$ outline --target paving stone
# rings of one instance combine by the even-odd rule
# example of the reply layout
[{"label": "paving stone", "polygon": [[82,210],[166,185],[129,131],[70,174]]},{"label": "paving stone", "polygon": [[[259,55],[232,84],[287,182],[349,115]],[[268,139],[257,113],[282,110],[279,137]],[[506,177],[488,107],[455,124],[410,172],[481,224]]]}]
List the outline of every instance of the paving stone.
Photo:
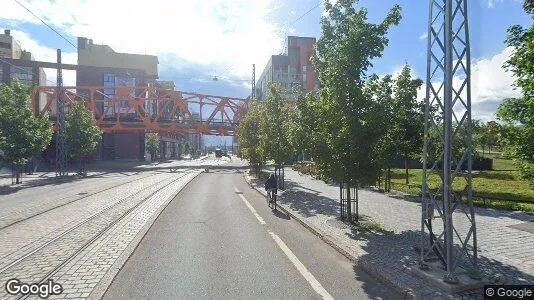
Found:
[{"label": "paving stone", "polygon": [[[422,295],[438,295],[440,291],[431,287],[424,281],[410,274],[406,267],[417,264],[420,255],[412,247],[420,244],[421,208],[419,203],[393,197],[368,190],[359,190],[359,213],[370,222],[377,222],[380,226],[379,232],[369,232],[356,227],[340,228],[331,224],[339,215],[339,187],[325,183],[305,175],[300,175],[295,171],[285,168],[286,190],[279,196],[279,203],[308,224],[325,234],[334,238],[342,246],[362,261],[372,265],[391,281],[419,292]],[[534,257],[534,248],[525,245],[534,245],[534,234],[506,227],[533,219],[534,217],[525,213],[501,211],[492,209],[476,208],[476,213],[479,253],[479,261],[481,269],[491,274],[496,273],[503,274],[503,282],[510,284],[527,282],[534,285],[534,268],[532,264],[524,263]],[[458,231],[462,233],[467,231],[468,223],[463,213],[454,213],[454,221]],[[436,231],[443,226],[439,224],[435,224]],[[260,183],[256,182],[261,192],[262,190]]]},{"label": "paving stone", "polygon": [[[93,196],[89,196],[76,202],[76,205],[65,205],[35,217],[0,230],[0,269],[9,265],[14,261],[35,251],[35,253],[0,273],[0,281],[4,282],[9,278],[15,277],[24,282],[38,282],[48,273],[53,272],[52,279],[64,287],[64,293],[56,298],[83,298],[102,282],[103,277],[155,212],[169,201],[171,196],[198,174],[200,170],[184,170],[176,173],[163,172],[157,173],[132,183],[126,183]],[[10,299],[3,288],[0,292],[0,299]],[[11,211],[19,211],[13,199]],[[117,222],[115,221],[130,209],[134,209]],[[90,216],[106,209],[106,211],[88,220]],[[84,250],[78,252],[79,247],[90,242]],[[99,236],[95,236],[105,228],[109,228]],[[65,264],[67,258],[71,259]],[[81,223],[79,227],[73,227]]]}]

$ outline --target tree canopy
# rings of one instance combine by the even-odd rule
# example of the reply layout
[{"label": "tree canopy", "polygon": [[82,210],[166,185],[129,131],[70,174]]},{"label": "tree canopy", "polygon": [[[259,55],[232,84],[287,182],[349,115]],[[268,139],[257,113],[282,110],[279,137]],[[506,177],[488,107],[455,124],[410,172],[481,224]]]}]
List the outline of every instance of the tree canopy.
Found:
[{"label": "tree canopy", "polygon": [[11,86],[3,85],[0,88],[0,149],[1,153],[0,159],[4,162],[13,164],[18,166],[26,164],[31,158],[40,155],[50,143],[52,136],[52,127],[50,122],[46,113],[34,117],[30,103],[31,87],[21,84],[16,78]]},{"label": "tree canopy", "polygon": [[322,36],[317,43],[317,53],[315,64],[318,71],[321,90],[317,106],[317,115],[320,119],[317,123],[316,134],[321,142],[315,152],[315,158],[325,176],[351,184],[360,183],[375,183],[380,169],[377,154],[382,127],[378,117],[381,113],[381,105],[377,100],[365,93],[365,87],[368,68],[372,66],[371,60],[380,56],[388,43],[387,33],[389,29],[400,22],[401,10],[398,5],[394,6],[380,24],[374,24],[367,22],[367,9],[355,9],[355,1],[341,0],[332,6],[328,1],[325,2],[326,16],[321,19]]},{"label": "tree canopy", "polygon": [[86,108],[83,102],[76,102],[69,105],[65,118],[65,140],[68,150],[67,152],[69,157],[80,161],[80,173],[83,166],[82,162],[87,156],[94,153],[101,138],[102,132],[100,128],[96,125],[94,117]]},{"label": "tree canopy", "polygon": [[[534,63],[534,24],[528,28],[524,28],[518,25],[514,25],[508,29],[508,35],[506,39],[507,45],[513,47],[514,51],[505,66],[509,70],[516,76],[515,85],[522,90],[522,97],[505,100],[500,106],[497,114],[499,118],[507,123],[506,143],[508,152],[514,156],[524,176],[529,179],[534,180]],[[525,11],[534,19],[534,0],[526,0],[523,6]]]}]

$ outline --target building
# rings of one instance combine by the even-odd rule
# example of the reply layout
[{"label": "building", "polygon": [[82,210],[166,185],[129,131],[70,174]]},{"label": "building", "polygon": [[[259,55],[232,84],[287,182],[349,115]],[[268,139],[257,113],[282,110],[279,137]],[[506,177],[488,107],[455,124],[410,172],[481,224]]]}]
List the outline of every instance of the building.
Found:
[{"label": "building", "polygon": [[[78,63],[79,67],[76,73],[76,80],[77,86],[106,86],[101,97],[98,109],[104,114],[104,119],[108,118],[113,119],[117,114],[126,115],[130,114],[127,101],[113,104],[105,100],[111,97],[115,97],[116,87],[124,87],[147,86],[155,81],[158,77],[158,60],[157,56],[123,53],[115,52],[110,46],[94,44],[92,40],[84,37],[78,37]],[[105,133],[100,146],[100,159],[144,159],[145,153],[145,133],[119,133],[109,134]]]},{"label": "building", "polygon": [[311,59],[315,53],[315,49],[316,39],[312,37],[306,37],[288,36],[284,48],[284,53],[280,55],[272,55],[258,80],[256,84],[256,99],[261,100],[267,98],[269,93],[269,85],[272,83],[280,84],[286,97],[291,97],[294,93],[294,88],[306,92],[316,92],[319,87],[317,73],[312,66]]},{"label": "building", "polygon": [[0,83],[9,84],[14,78],[18,78],[23,83],[29,85],[38,86],[46,84],[46,75],[43,68],[35,66],[32,67],[28,66],[17,66],[16,62],[11,60],[22,60],[33,61],[35,60],[31,52],[22,49],[21,45],[19,44],[11,34],[10,30],[5,29],[4,34],[0,34],[0,58],[7,58],[10,62],[9,64],[3,61],[0,61]]}]

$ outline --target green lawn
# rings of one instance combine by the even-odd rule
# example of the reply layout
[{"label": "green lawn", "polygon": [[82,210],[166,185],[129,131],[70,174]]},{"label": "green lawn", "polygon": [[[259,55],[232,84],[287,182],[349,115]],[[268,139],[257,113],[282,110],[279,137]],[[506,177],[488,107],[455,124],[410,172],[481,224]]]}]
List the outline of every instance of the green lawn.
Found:
[{"label": "green lawn", "polygon": [[[534,188],[527,181],[520,179],[518,171],[481,171],[473,173],[473,191],[475,199],[475,204],[497,208],[516,210],[534,211]],[[404,169],[394,169],[392,172],[392,188],[413,195],[419,195],[421,192],[422,170],[418,169],[414,170],[409,170],[410,185],[406,187],[405,182]],[[458,192],[463,190],[466,185],[466,180],[462,178],[456,178],[453,185],[454,190]],[[439,187],[440,181],[438,174],[432,174],[429,178],[429,185],[431,189],[435,189]],[[514,202],[493,200],[489,203],[478,199],[485,197],[509,200],[514,200]]]},{"label": "green lawn", "polygon": [[[517,170],[517,168],[513,163],[511,159],[508,159],[502,156],[502,153],[498,152],[487,152],[482,156],[484,157],[493,159],[493,170],[498,171],[513,171]],[[479,151],[479,153],[483,153],[481,152]]]}]

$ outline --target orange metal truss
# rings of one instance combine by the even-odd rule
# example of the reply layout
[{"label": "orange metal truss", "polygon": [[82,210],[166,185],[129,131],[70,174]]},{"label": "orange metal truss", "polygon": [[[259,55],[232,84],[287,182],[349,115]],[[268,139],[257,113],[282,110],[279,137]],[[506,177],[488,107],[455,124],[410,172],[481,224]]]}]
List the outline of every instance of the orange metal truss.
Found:
[{"label": "orange metal truss", "polygon": [[[210,135],[232,136],[236,134],[236,128],[240,120],[249,109],[250,102],[244,99],[198,94],[153,87],[115,87],[93,86],[86,87],[76,86],[74,87],[62,87],[61,92],[61,100],[68,104],[77,101],[83,101],[88,110],[92,112],[98,125],[107,133],[132,133],[149,132],[172,133],[179,134],[192,133]],[[43,86],[35,89],[32,99],[34,113],[38,114],[46,111],[50,113],[51,118],[55,119],[58,91],[56,87],[47,87]]]}]

